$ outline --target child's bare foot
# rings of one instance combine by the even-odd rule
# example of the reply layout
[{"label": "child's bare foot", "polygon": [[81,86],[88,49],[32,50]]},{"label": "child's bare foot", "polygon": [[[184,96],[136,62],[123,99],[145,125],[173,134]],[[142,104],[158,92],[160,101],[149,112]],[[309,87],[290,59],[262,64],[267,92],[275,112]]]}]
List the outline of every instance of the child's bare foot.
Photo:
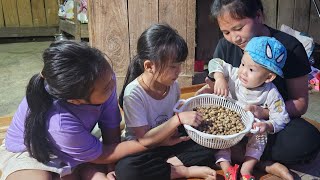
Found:
[{"label": "child's bare foot", "polygon": [[292,180],[294,179],[290,172],[288,168],[282,164],[277,162],[267,161],[263,161],[261,162],[260,162],[258,167],[266,171],[267,173],[272,174],[281,178],[285,180]]},{"label": "child's bare foot", "polygon": [[172,166],[171,177],[171,179],[182,178],[182,177],[187,178],[202,178],[206,180],[216,180],[216,171],[208,167],[204,166],[193,166],[189,167],[181,166]]}]

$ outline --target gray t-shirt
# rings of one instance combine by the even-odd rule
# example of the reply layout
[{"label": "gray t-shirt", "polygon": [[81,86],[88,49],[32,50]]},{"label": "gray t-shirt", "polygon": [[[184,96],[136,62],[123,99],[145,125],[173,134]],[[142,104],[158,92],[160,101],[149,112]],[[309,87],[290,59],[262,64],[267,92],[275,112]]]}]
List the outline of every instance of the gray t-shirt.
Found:
[{"label": "gray t-shirt", "polygon": [[157,100],[148,95],[141,85],[139,83],[137,79],[129,83],[125,90],[123,100],[123,104],[124,118],[126,126],[125,131],[125,140],[131,140],[136,138],[131,128],[134,127],[149,126],[150,130],[151,129],[160,125],[169,119],[173,116],[173,108],[180,96],[180,90],[177,82],[174,82],[170,87],[168,94],[162,100]]}]

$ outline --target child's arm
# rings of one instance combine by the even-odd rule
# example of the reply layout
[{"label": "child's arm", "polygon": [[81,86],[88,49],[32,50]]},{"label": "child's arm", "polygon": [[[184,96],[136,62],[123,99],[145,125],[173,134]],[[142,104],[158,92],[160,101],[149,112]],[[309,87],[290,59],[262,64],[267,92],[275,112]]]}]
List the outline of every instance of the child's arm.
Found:
[{"label": "child's arm", "polygon": [[230,80],[235,81],[237,77],[237,72],[238,68],[231,67],[233,66],[229,64],[224,62],[223,60],[218,58],[215,58],[209,61],[208,69],[209,71],[208,77],[213,77],[215,80],[214,87],[209,87],[212,88],[214,93],[218,95],[227,96],[229,91],[228,88],[228,83],[226,79],[227,78]]},{"label": "child's arm", "polygon": [[281,95],[278,91],[276,87],[273,85],[274,87],[269,91],[267,101],[269,112],[269,118],[268,122],[270,122],[273,126],[271,133],[276,133],[280,131],[285,128],[286,124],[289,123],[290,119],[288,112],[287,113],[285,103]]},{"label": "child's arm", "polygon": [[[115,162],[124,157],[131,154],[144,151],[148,149],[147,147],[153,146],[162,142],[175,132],[176,129],[181,123],[187,124],[195,126],[199,125],[202,119],[201,115],[194,111],[185,112],[179,113],[179,117],[176,115],[171,118],[167,121],[161,125],[148,131],[143,137],[136,139],[138,140],[125,141],[118,144],[104,145],[103,147],[103,151],[102,155],[98,158],[91,163],[103,164],[107,164]],[[172,140],[176,143],[187,140],[187,138],[180,138]],[[169,144],[172,142],[166,142]],[[180,121],[179,119],[180,116]]]},{"label": "child's arm", "polygon": [[228,83],[223,74],[224,73],[219,72],[215,72],[214,75],[215,82],[214,85],[214,94],[218,94],[216,95],[227,97],[228,95],[229,90],[228,87]]},{"label": "child's arm", "polygon": [[267,106],[268,106],[269,116],[269,120],[264,122],[254,123],[253,127],[255,128],[256,126],[260,127],[260,131],[261,133],[266,131],[270,133],[276,133],[285,128],[286,124],[289,123],[290,119],[289,114],[287,113],[284,101],[282,97],[274,85],[272,83],[272,88],[269,90],[268,95],[266,102]]},{"label": "child's arm", "polygon": [[[186,112],[182,112],[177,115],[178,114],[175,115],[167,121],[156,127],[147,131],[146,130],[144,134],[142,134],[140,130],[140,137],[143,137],[145,143],[151,144],[147,141],[150,141],[152,142],[154,138],[164,140],[172,135],[176,132],[176,128],[181,124],[187,124],[196,127],[201,124],[202,119],[202,115],[198,112],[194,111],[188,111]],[[137,133],[136,132],[136,136],[139,137]]]}]

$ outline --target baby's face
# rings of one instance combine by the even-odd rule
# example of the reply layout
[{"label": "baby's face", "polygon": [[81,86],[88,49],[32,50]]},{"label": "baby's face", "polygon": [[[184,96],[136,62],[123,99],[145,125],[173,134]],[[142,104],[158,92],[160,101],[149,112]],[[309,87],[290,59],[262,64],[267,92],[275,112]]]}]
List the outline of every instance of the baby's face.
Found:
[{"label": "baby's face", "polygon": [[238,73],[238,77],[241,82],[241,84],[245,87],[249,89],[251,88],[255,88],[260,86],[268,79],[270,72],[269,70],[261,66],[253,61],[250,56],[247,52],[245,52],[242,58]]}]

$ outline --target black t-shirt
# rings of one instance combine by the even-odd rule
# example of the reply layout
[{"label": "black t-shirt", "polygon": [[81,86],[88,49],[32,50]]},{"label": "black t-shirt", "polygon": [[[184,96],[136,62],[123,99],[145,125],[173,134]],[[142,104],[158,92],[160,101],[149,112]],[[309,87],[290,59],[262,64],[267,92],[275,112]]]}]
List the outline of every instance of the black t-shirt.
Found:
[{"label": "black t-shirt", "polygon": [[[285,65],[282,70],[284,74],[284,79],[278,76],[273,82],[275,84],[285,101],[288,99],[287,87],[286,86],[285,79],[289,79],[298,77],[306,75],[311,71],[311,68],[307,56],[306,52],[302,44],[294,37],[281,31],[268,27],[270,31],[272,37],[273,37],[283,44],[286,48],[287,52],[287,57]],[[221,38],[218,43],[214,53],[213,58],[221,58],[226,62],[233,65],[235,67],[239,67],[243,54],[243,50],[237,46],[229,42],[225,38]]]}]

